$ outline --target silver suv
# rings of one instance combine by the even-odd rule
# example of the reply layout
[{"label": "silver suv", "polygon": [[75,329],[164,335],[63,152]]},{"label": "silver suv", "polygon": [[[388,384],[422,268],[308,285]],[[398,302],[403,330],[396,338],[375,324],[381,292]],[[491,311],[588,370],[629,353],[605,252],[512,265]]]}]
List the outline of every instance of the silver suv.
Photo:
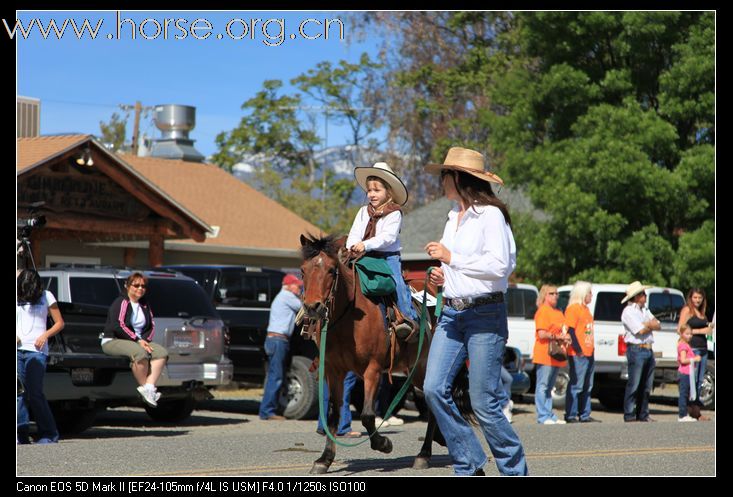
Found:
[{"label": "silver suv", "polygon": [[[43,269],[39,272],[46,286],[57,298],[66,326],[55,343],[51,343],[49,363],[44,391],[54,411],[60,430],[68,432],[81,431],[92,424],[96,410],[107,407],[142,404],[136,390],[136,384],[129,367],[129,359],[105,355],[101,350],[100,334],[104,327],[109,306],[121,293],[125,279],[131,274],[131,270],[62,268],[58,269]],[[157,408],[145,407],[151,418],[161,421],[179,421],[188,417],[194,408],[196,400],[210,398],[209,388],[230,384],[234,368],[226,355],[226,328],[210,301],[196,281],[176,271],[142,271],[149,280],[147,297],[150,303],[156,326],[154,341],[169,350],[169,360],[158,383],[162,395]]]}]

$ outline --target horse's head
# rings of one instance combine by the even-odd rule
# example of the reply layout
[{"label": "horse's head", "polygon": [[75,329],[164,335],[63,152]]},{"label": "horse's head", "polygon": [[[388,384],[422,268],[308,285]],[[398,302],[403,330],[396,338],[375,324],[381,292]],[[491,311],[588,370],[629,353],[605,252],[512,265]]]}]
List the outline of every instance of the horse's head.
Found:
[{"label": "horse's head", "polygon": [[303,263],[301,267],[304,282],[303,305],[308,316],[313,319],[322,319],[327,316],[329,300],[333,297],[339,272],[339,251],[344,248],[346,237],[337,238],[333,235],[318,239],[314,237],[309,238],[301,234],[300,240],[302,247]]}]

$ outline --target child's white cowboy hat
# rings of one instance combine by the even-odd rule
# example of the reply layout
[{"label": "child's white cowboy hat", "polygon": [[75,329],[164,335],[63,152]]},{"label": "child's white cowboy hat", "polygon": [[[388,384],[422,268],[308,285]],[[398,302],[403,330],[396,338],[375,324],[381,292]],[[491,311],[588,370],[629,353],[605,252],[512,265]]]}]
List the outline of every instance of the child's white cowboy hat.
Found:
[{"label": "child's white cowboy hat", "polygon": [[652,286],[642,285],[640,281],[635,281],[627,286],[626,293],[625,297],[621,301],[622,304],[633,298],[633,297],[647,289],[648,289]]},{"label": "child's white cowboy hat", "polygon": [[385,181],[391,187],[392,193],[392,198],[395,203],[399,205],[403,205],[407,202],[408,194],[406,187],[400,179],[392,170],[386,162],[378,162],[370,167],[359,167],[355,168],[354,173],[357,182],[366,192],[367,188],[366,184],[368,176],[375,176]]},{"label": "child's white cowboy hat", "polygon": [[426,172],[433,174],[438,174],[444,169],[454,170],[470,174],[482,180],[503,185],[504,183],[500,177],[486,169],[484,156],[479,152],[461,147],[452,147],[449,150],[443,164],[427,164],[425,167]]}]

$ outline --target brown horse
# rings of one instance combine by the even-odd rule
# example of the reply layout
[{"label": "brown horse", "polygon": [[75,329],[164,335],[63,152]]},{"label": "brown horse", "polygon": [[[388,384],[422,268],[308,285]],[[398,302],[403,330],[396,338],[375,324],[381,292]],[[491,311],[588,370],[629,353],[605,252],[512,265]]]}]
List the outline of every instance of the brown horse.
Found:
[{"label": "brown horse", "polygon": [[[374,403],[381,375],[389,366],[391,358],[390,342],[379,306],[362,294],[354,270],[346,266],[344,259],[347,252],[344,246],[346,237],[337,239],[333,236],[311,239],[301,235],[300,239],[304,261],[301,268],[304,282],[304,307],[308,316],[314,321],[328,322],[327,343],[325,354],[325,376],[329,389],[328,429],[332,433],[336,433],[343,396],[343,381],[347,371],[353,371],[364,380],[364,398],[361,421],[371,437],[371,448],[386,453],[392,452],[392,443],[388,438],[376,432]],[[417,343],[409,344],[395,340],[393,371],[407,373],[417,359]],[[424,443],[412,466],[417,469],[427,469],[437,422],[430,412]],[[326,446],[320,458],[315,461],[311,470],[311,474],[322,474],[327,472],[335,457],[335,443],[326,436]],[[429,343],[427,336],[411,383],[421,390],[425,375]],[[466,405],[458,405],[462,413],[466,413]],[[320,348],[320,335],[316,333],[316,343]]]}]

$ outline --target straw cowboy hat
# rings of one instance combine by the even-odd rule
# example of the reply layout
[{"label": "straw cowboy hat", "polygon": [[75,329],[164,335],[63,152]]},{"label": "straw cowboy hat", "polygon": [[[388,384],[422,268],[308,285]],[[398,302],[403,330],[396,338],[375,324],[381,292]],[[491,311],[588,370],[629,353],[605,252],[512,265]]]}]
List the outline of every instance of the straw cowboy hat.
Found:
[{"label": "straw cowboy hat", "polygon": [[473,150],[460,147],[452,147],[449,150],[443,164],[427,164],[425,167],[426,172],[433,174],[438,174],[444,169],[455,170],[470,174],[482,180],[503,185],[503,180],[495,174],[486,169],[484,156],[480,153]]},{"label": "straw cowboy hat", "polygon": [[622,299],[621,304],[626,303],[626,302],[645,290],[650,288],[652,286],[642,285],[640,281],[635,281],[627,286],[626,292],[626,296]]},{"label": "straw cowboy hat", "polygon": [[371,167],[359,167],[355,168],[354,173],[357,182],[366,192],[367,188],[367,177],[371,176],[375,176],[385,181],[391,188],[394,202],[399,205],[403,205],[407,202],[408,194],[406,187],[400,179],[392,170],[386,162],[377,162]]}]

